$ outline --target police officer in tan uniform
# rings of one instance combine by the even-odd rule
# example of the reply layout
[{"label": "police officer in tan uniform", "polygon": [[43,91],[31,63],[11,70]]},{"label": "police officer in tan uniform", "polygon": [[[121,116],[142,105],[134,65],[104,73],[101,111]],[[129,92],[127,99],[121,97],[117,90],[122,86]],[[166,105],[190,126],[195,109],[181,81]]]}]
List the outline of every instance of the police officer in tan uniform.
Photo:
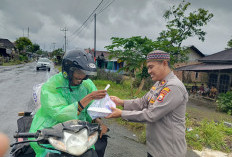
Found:
[{"label": "police officer in tan uniform", "polygon": [[124,107],[124,109],[122,110],[116,108],[112,108],[113,112],[107,118],[114,118],[121,117],[126,120],[136,122],[143,122],[147,123],[146,134],[146,142],[148,154],[146,155],[149,157],[184,157],[187,150],[186,146],[185,133],[185,118],[186,104],[188,100],[188,94],[185,87],[181,81],[177,78],[171,70],[169,64],[170,58],[169,54],[163,51],[157,50],[149,53],[147,57],[147,65],[148,71],[153,81],[156,81],[148,93],[141,98],[130,100],[122,100],[115,96],[111,96],[111,98],[116,104]]}]

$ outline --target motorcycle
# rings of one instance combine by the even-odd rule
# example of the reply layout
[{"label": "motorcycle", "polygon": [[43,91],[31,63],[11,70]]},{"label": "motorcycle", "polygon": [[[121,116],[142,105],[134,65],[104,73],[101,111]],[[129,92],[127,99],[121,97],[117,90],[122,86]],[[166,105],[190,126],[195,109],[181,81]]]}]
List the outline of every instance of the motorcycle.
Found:
[{"label": "motorcycle", "polygon": [[[40,94],[41,88],[43,84],[38,84],[33,87],[32,102],[30,105],[32,112],[21,112],[17,115],[22,117],[17,120],[18,131],[14,137],[17,141],[11,146],[13,147],[10,153],[11,157],[32,157],[36,156],[34,151],[30,146],[29,142],[36,142],[41,145],[42,148],[44,146],[40,144],[42,144],[49,143],[55,145],[54,143],[54,139],[53,138],[59,138],[59,140],[63,140],[63,144],[62,142],[57,142],[62,145],[66,148],[65,142],[62,138],[73,135],[75,134],[75,137],[79,137],[82,139],[81,135],[85,135],[82,137],[86,139],[94,136],[94,141],[92,141],[92,145],[95,144],[95,151],[92,149],[85,150],[87,148],[81,150],[84,150],[81,156],[82,157],[104,157],[105,151],[107,144],[108,135],[103,135],[101,139],[96,134],[95,132],[99,132],[101,131],[99,126],[97,127],[98,124],[93,124],[86,122],[75,120],[72,122],[79,123],[79,130],[74,130],[73,129],[71,133],[67,133],[67,129],[63,127],[64,128],[60,127],[59,128],[54,126],[52,130],[49,130],[49,135],[44,134],[44,131],[40,130],[36,134],[32,134],[28,133],[30,129],[33,118],[36,112],[40,107],[41,106],[40,101]],[[52,146],[56,149],[54,150],[59,150],[63,156],[64,157],[78,156],[76,154],[71,152],[67,152],[67,150],[60,147],[58,147]],[[27,140],[32,136],[34,136],[31,138],[37,138],[37,140],[33,141],[31,141]],[[86,131],[80,131],[85,128],[86,128],[88,133],[86,137]],[[58,156],[60,155],[50,153],[49,155],[52,156]],[[68,124],[67,125],[66,127],[71,128],[67,126],[69,125],[74,125],[68,122],[64,122]],[[56,136],[57,131],[60,133],[58,137]],[[59,126],[65,123],[60,123]],[[97,141],[95,141],[96,136],[97,137]],[[74,140],[73,143],[77,143]],[[92,131],[93,131],[94,134],[90,134],[93,132]],[[78,143],[78,139],[76,138],[76,139]],[[77,133],[79,135],[77,136],[76,136]],[[65,137],[64,135],[65,132]],[[48,149],[50,148],[45,148]],[[97,151],[97,156],[96,154]]]},{"label": "motorcycle", "polygon": [[[35,133],[28,133],[32,121],[32,117],[30,112],[26,112],[18,114],[24,116],[17,120],[18,126],[18,132],[14,136],[16,142],[10,145],[13,147],[10,153],[12,157],[30,157],[35,156],[35,153],[31,147],[30,148],[29,142],[37,142],[38,145],[44,148],[61,152],[59,153],[48,153],[46,157],[51,157],[55,156],[60,157],[72,157],[76,156],[83,157],[97,157],[97,153],[93,149],[89,149],[96,143],[100,129],[99,125],[95,123],[89,123],[84,121],[76,120],[71,120],[66,122],[60,123],[56,125],[51,128],[47,128],[39,130]],[[48,143],[53,147],[46,147]],[[28,138],[36,138],[33,140],[28,140]]]}]

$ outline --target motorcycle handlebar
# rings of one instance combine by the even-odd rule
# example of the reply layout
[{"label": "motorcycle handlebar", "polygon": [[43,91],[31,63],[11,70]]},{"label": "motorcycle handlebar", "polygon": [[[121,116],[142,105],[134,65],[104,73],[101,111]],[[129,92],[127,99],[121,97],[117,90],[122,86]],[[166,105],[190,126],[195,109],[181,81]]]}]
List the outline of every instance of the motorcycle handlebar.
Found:
[{"label": "motorcycle handlebar", "polygon": [[14,138],[37,138],[38,136],[38,134],[36,133],[16,133],[14,136]]}]

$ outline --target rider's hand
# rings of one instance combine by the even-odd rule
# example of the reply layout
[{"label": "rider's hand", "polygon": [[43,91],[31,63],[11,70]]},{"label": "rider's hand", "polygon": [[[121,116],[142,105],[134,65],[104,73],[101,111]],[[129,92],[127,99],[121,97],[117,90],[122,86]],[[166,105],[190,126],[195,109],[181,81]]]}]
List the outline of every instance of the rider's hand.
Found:
[{"label": "rider's hand", "polygon": [[108,130],[107,126],[103,124],[103,123],[101,119],[102,118],[97,118],[93,120],[94,123],[98,123],[100,125],[101,129],[100,138],[102,138],[102,135],[106,134]]},{"label": "rider's hand", "polygon": [[103,124],[102,123],[101,128],[100,138],[102,138],[102,135],[106,134],[108,130],[107,126]]},{"label": "rider's hand", "polygon": [[121,106],[119,105],[123,106],[124,105],[124,101],[119,98],[115,96],[110,96],[111,100],[118,106]]},{"label": "rider's hand", "polygon": [[92,100],[104,98],[106,95],[106,90],[97,90],[99,91],[94,91],[86,96],[81,100],[80,101],[81,105],[84,107],[86,107]]},{"label": "rider's hand", "polygon": [[97,91],[93,91],[93,92],[88,95],[90,95],[92,100],[99,99],[101,99],[105,97],[106,96],[106,92],[108,91],[104,90],[99,90]]}]

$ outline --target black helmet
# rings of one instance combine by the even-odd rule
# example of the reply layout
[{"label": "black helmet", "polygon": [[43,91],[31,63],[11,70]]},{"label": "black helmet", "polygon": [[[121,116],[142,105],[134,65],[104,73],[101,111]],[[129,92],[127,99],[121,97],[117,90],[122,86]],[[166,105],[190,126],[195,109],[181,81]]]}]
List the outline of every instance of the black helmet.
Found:
[{"label": "black helmet", "polygon": [[85,73],[87,77],[91,75],[95,75],[97,74],[96,70],[96,66],[94,62],[94,60],[91,54],[86,52],[83,50],[72,50],[70,51],[65,53],[64,58],[63,56],[62,67],[62,73],[64,77],[70,80],[72,79],[73,72],[77,69],[80,70]]}]

